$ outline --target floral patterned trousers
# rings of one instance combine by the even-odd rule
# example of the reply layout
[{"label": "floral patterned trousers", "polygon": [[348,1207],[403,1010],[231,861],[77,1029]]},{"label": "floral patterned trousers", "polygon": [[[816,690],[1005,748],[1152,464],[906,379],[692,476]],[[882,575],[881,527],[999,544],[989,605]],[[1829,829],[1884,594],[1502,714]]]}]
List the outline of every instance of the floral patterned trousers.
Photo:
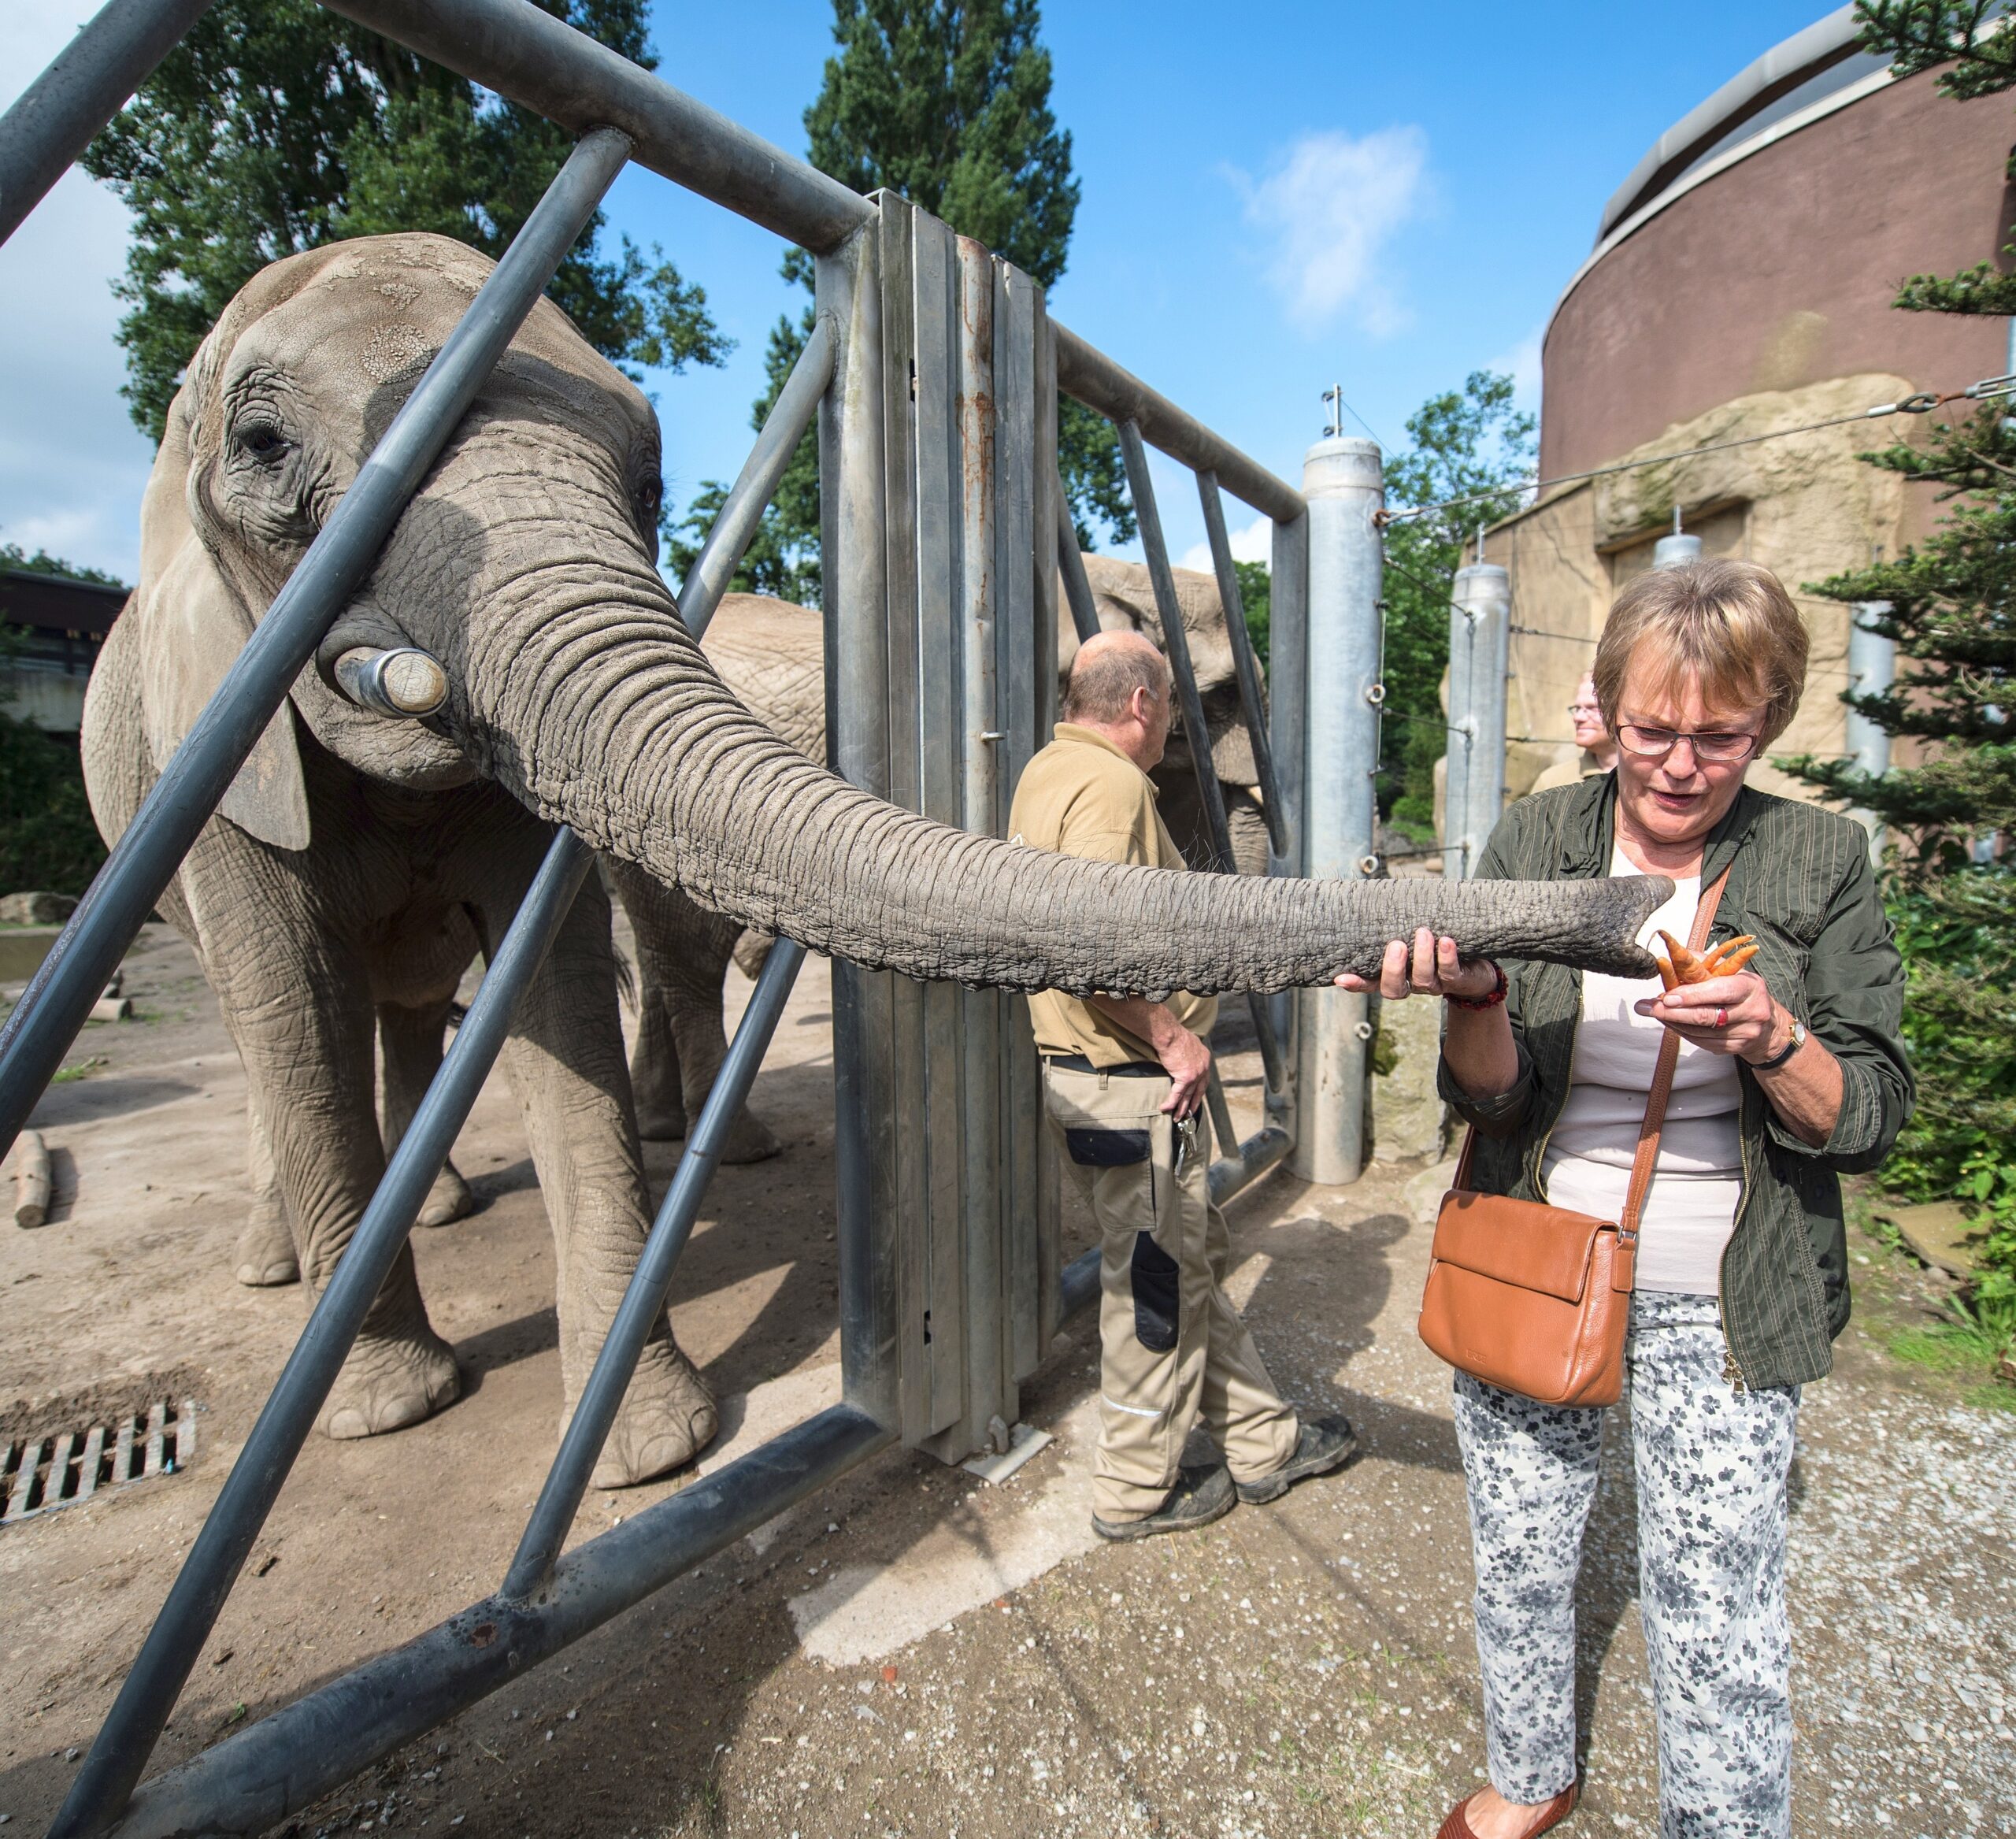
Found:
[{"label": "floral patterned trousers", "polygon": [[[1641,1292],[1635,1295],[1627,1348],[1625,1401],[1630,1414],[1638,1503],[1640,1604],[1657,1713],[1662,1839],[1784,1839],[1791,1832],[1790,1648],[1784,1582],[1788,1478],[1799,1389],[1740,1390],[1725,1375],[1725,1351],[1714,1296]],[[1483,1685],[1490,1780],[1502,1796],[1521,1804],[1544,1802],[1576,1779],[1574,1596],[1584,1529],[1597,1488],[1603,1410],[1544,1405],[1458,1373],[1455,1416],[1466,1480],[1477,1579],[1474,1611]]]}]

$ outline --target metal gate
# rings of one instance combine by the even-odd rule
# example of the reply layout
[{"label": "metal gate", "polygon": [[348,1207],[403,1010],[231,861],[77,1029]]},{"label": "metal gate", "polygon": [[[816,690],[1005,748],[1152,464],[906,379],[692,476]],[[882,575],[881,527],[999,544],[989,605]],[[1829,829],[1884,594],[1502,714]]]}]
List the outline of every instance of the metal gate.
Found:
[{"label": "metal gate", "polygon": [[[803,434],[819,428],[830,762],[845,778],[884,799],[967,829],[1002,835],[1015,778],[1053,721],[1059,574],[1081,636],[1098,627],[1058,480],[1054,439],[1060,389],[1117,426],[1203,803],[1221,862],[1232,849],[1147,463],[1151,443],[1195,472],[1258,766],[1275,873],[1337,873],[1338,840],[1362,833],[1369,851],[1371,777],[1354,768],[1327,796],[1344,814],[1312,847],[1302,822],[1311,688],[1310,590],[1334,553],[1363,574],[1377,453],[1343,495],[1319,493],[1312,565],[1310,506],[1290,488],[1047,317],[1042,290],[1028,276],[887,192],[862,198],[522,0],[329,0],[332,9],[530,108],[580,136],[571,155],[252,636],[69,923],[0,1036],[0,1143],[22,1128],[120,957],[615,176],[632,160],[807,247],[817,258],[817,324],[677,598],[696,637],[706,627]],[[258,1830],[283,1819],[899,1440],[955,1461],[1017,1415],[1017,1385],[1097,1287],[1097,1251],[1060,1269],[1056,1168],[1040,1128],[1038,1070],[1020,1000],[834,966],[843,1402],[568,1553],[559,1555],[694,1220],[805,955],[782,940],[767,961],[503,1581],[492,1595],[176,1767],[139,1783],[167,1718],[353,1341],[510,1030],[517,1004],[593,859],[563,829],[487,969],[479,994],[243,1449],[51,1830],[53,1835]],[[0,237],[9,234],[203,10],[208,0],[112,0],[0,121]],[[1267,1081],[1267,1125],[1240,1144],[1214,1078],[1213,1118],[1224,1153],[1210,1171],[1225,1199],[1297,1147],[1297,1052],[1330,1095],[1316,1107],[1356,1173],[1355,1091],[1332,1092],[1334,1067],[1362,1059],[1362,1002],[1339,992],[1253,1003]],[[1221,486],[1274,521],[1270,721],[1251,659],[1226,530]],[[1376,651],[1348,664],[1375,705]],[[1362,732],[1347,710],[1325,732]]]}]

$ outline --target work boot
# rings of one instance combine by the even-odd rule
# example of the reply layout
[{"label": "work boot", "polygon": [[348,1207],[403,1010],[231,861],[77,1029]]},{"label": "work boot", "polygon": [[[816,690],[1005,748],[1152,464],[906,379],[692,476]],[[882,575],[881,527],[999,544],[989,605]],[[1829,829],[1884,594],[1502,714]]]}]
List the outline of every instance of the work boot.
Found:
[{"label": "work boot", "polygon": [[1341,1466],[1357,1451],[1357,1436],[1347,1419],[1340,1414],[1301,1423],[1296,1448],[1280,1468],[1251,1482],[1236,1482],[1237,1500],[1245,1504],[1263,1504],[1280,1498],[1295,1482],[1310,1476],[1329,1473]]},{"label": "work boot", "polygon": [[1101,1538],[1114,1542],[1132,1541],[1163,1533],[1199,1529],[1224,1516],[1234,1506],[1236,1497],[1230,1471],[1221,1464],[1180,1468],[1177,1481],[1160,1508],[1141,1518],[1114,1522],[1093,1515],[1094,1529]]}]

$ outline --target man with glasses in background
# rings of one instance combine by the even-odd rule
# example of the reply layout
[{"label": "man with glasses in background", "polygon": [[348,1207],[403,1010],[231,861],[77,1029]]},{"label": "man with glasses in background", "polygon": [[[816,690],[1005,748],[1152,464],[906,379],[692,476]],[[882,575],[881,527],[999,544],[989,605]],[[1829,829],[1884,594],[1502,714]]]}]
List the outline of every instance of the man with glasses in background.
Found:
[{"label": "man with glasses in background", "polygon": [[1614,771],[1618,749],[1605,725],[1592,676],[1584,673],[1566,710],[1575,746],[1581,751],[1577,758],[1562,760],[1544,772],[1532,788],[1536,793]]}]

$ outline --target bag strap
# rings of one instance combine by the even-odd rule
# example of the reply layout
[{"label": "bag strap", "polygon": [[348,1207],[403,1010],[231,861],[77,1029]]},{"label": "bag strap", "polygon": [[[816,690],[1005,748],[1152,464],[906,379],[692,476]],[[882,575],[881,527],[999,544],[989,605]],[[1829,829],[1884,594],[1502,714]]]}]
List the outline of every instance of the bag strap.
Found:
[{"label": "bag strap", "polygon": [[[1679,1036],[1669,1029],[1661,1044],[1620,1225],[1617,1288],[1630,1289],[1640,1218],[1655,1166],[1680,1044]],[[1689,949],[1699,952],[1705,944],[1728,878],[1726,868],[1699,896],[1689,940]],[[1474,1125],[1468,1129],[1451,1186],[1457,1190],[1466,1189],[1477,1138]]]},{"label": "bag strap", "polygon": [[[1634,1159],[1632,1171],[1619,1225],[1618,1256],[1612,1287],[1625,1291],[1632,1288],[1633,1266],[1643,1209],[1652,1178],[1681,1043],[1679,1034],[1669,1029],[1662,1041]],[[1727,868],[1701,892],[1688,941],[1689,949],[1697,953],[1703,947],[1729,876]]]}]

